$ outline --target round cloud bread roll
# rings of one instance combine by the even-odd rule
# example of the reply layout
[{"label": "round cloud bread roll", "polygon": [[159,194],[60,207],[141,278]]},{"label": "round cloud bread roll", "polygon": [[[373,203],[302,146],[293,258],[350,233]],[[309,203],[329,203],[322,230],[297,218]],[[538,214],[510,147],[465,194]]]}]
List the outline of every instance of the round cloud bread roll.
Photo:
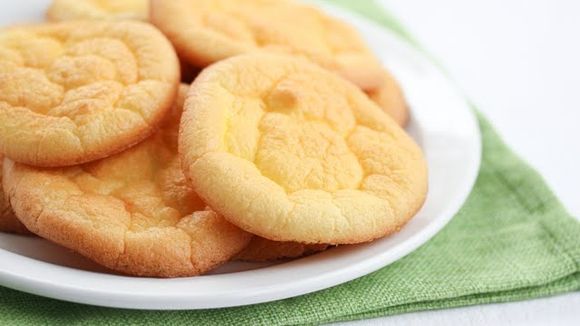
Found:
[{"label": "round cloud bread roll", "polygon": [[5,171],[6,192],[17,216],[33,233],[71,249],[115,271],[138,276],[167,277],[190,276],[202,274],[227,261],[247,246],[252,236],[231,224],[207,206],[188,185],[182,172],[177,154],[177,136],[181,105],[176,105],[175,109],[158,132],[146,141],[120,154],[95,162],[73,167],[54,169],[36,168],[8,161]]},{"label": "round cloud bread roll", "polygon": [[399,230],[421,207],[427,193],[427,167],[420,148],[395,122],[354,85],[308,61],[288,56],[256,54],[235,57],[218,63],[204,70],[195,81],[186,101],[180,129],[179,150],[185,172],[197,193],[213,208],[233,223],[252,233],[273,241],[294,241],[302,243],[345,244],[371,241]]},{"label": "round cloud bread roll", "polygon": [[240,54],[259,51],[282,53],[304,56],[325,67],[340,74],[364,89],[375,89],[383,83],[380,63],[354,28],[343,22],[327,15],[315,8],[288,0],[159,0],[151,0],[151,21],[163,31],[173,43],[180,55],[196,66],[203,67],[218,61]]},{"label": "round cloud bread roll", "polygon": [[137,22],[89,22],[85,21],[50,24],[11,28],[0,31],[0,152],[12,160],[31,165],[48,167],[65,166],[93,161],[119,152],[141,141],[151,135],[170,108],[179,84],[179,64],[174,50],[165,37],[151,25]]}]

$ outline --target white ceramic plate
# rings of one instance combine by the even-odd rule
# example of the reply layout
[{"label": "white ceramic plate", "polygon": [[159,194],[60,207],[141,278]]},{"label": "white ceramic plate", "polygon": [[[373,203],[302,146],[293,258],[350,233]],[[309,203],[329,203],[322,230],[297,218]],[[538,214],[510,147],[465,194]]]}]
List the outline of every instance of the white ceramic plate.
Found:
[{"label": "white ceramic plate", "polygon": [[[103,306],[142,309],[194,309],[236,306],[265,302],[301,295],[334,286],[368,274],[397,260],[419,247],[444,227],[464,202],[475,181],[479,166],[481,149],[479,129],[474,114],[444,74],[418,52],[387,30],[356,15],[325,5],[325,10],[350,22],[360,30],[374,49],[401,82],[411,105],[413,116],[409,131],[424,149],[430,170],[430,190],[424,207],[402,231],[392,236],[364,245],[338,247],[316,255],[293,261],[271,265],[266,264],[230,263],[209,275],[191,278],[165,279],[135,278],[111,274],[79,256],[41,239],[0,233],[0,284],[14,289],[63,300]],[[37,20],[41,18],[48,1],[32,0],[15,2],[3,1],[0,5],[0,24]]]}]

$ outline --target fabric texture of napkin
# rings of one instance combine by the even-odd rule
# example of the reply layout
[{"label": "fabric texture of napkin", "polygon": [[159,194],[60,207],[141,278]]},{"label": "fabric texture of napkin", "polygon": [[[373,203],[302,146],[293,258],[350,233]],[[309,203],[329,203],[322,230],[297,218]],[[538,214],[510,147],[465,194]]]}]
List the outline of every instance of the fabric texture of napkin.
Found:
[{"label": "fabric texture of napkin", "polygon": [[[568,214],[537,173],[515,155],[502,141],[483,116],[479,115],[483,146],[483,156],[480,174],[471,195],[461,210],[447,226],[429,242],[405,258],[372,274],[339,286],[308,295],[270,303],[234,308],[196,311],[143,311],[103,308],[63,302],[28,294],[0,287],[0,324],[58,324],[71,325],[108,324],[223,325],[262,324],[267,325],[312,324],[377,317],[422,310],[447,308],[470,305],[521,300],[580,290],[580,224]],[[351,9],[392,29],[404,38],[410,39],[397,22],[372,1],[334,0],[335,4]]]}]

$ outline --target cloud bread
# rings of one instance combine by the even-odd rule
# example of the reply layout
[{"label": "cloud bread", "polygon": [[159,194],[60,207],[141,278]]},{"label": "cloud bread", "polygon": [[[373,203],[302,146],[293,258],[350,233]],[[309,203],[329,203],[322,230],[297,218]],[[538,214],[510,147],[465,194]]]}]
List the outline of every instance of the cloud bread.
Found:
[{"label": "cloud bread", "polygon": [[165,33],[177,49],[179,54],[196,66],[203,67],[232,56],[257,51],[278,52],[304,56],[327,68],[337,72],[364,89],[375,89],[383,83],[380,65],[378,61],[356,30],[346,23],[330,17],[314,7],[307,6],[291,0],[163,0],[151,0],[151,21]]},{"label": "cloud bread", "polygon": [[85,19],[96,19],[119,20],[128,19],[147,20],[149,12],[149,0],[53,0],[47,12],[47,18],[51,21],[80,20]]},{"label": "cloud bread", "polygon": [[73,165],[99,159],[121,151],[139,142],[151,134],[170,108],[179,84],[179,67],[176,55],[171,45],[161,33],[148,24],[136,22],[68,22],[11,28],[0,31],[0,151],[12,160],[32,165],[49,167]]},{"label": "cloud bread", "polygon": [[177,139],[180,105],[176,105],[175,110],[168,118],[160,131],[144,142],[118,155],[80,166],[56,169],[36,168],[6,160],[5,173],[6,192],[19,219],[34,233],[80,253],[109,268],[129,275],[164,277],[191,276],[204,273],[229,259],[245,248],[252,236],[232,225],[205,205],[187,183],[181,170],[177,154]]},{"label": "cloud bread", "polygon": [[421,150],[409,136],[356,86],[309,62],[295,57],[263,54],[242,55],[225,60],[205,69],[197,78],[188,94],[180,127],[179,150],[185,172],[197,193],[213,208],[239,227],[269,240],[307,243],[344,244],[370,241],[396,231],[410,219],[422,205],[427,192],[427,168]]}]

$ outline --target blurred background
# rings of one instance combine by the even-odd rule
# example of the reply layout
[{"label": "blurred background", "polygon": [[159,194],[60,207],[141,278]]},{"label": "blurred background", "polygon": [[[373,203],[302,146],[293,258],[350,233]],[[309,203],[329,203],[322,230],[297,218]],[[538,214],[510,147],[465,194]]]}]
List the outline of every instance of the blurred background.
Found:
[{"label": "blurred background", "polygon": [[446,0],[378,0],[397,16],[416,39],[441,62],[458,85],[491,120],[509,145],[541,172],[574,216],[580,216],[580,98],[580,0]]},{"label": "blurred background", "polygon": [[[575,217],[580,218],[580,0],[378,0],[392,12],[426,49],[438,59],[463,91],[493,123],[508,144],[543,174],[549,184]],[[523,302],[478,306],[440,311],[417,313],[352,323],[356,325],[382,325],[386,324],[429,325],[580,325],[580,293]]]}]

